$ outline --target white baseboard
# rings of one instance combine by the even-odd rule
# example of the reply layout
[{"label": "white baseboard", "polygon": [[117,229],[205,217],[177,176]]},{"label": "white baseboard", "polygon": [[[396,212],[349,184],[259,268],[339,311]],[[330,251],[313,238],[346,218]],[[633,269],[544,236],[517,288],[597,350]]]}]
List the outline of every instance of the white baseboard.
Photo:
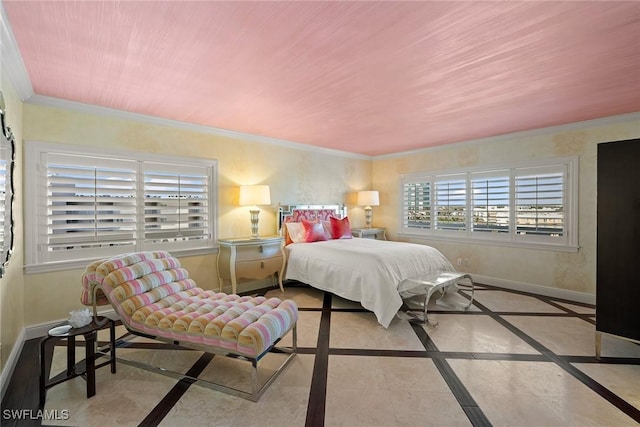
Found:
[{"label": "white baseboard", "polygon": [[[68,319],[60,319],[52,322],[48,322],[36,325],[29,326],[25,328],[25,340],[43,337],[47,335],[48,331],[53,327],[62,323]],[[112,319],[118,319],[118,317],[113,309],[108,309],[110,310],[99,311],[97,315],[108,317]]]},{"label": "white baseboard", "polygon": [[22,329],[17,338],[10,355],[9,356],[0,376],[1,391],[0,392],[0,400],[3,400],[10,381],[13,373],[16,366],[24,345],[25,339],[25,329]]},{"label": "white baseboard", "polygon": [[498,287],[508,289],[526,292],[567,300],[587,304],[595,305],[596,301],[596,294],[591,294],[563,289],[527,283],[523,282],[519,282],[482,275],[472,274],[474,282]]}]

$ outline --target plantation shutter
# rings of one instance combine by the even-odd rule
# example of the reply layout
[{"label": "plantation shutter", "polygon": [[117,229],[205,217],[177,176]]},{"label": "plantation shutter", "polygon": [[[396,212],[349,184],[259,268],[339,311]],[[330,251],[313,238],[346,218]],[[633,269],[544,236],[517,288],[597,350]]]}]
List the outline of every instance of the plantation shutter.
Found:
[{"label": "plantation shutter", "polygon": [[403,186],[403,227],[406,229],[431,229],[431,182],[418,182],[405,182]]},{"label": "plantation shutter", "polygon": [[211,239],[210,206],[210,185],[209,178],[211,171],[205,166],[183,165],[145,162],[143,166],[144,170],[144,243],[145,247],[165,244],[170,241],[182,247],[202,246],[202,241]]},{"label": "plantation shutter", "polygon": [[482,172],[470,174],[470,182],[472,195],[471,199],[472,209],[471,232],[481,234],[481,238],[486,238],[488,234],[508,234],[510,221],[510,170],[498,170],[496,171]]},{"label": "plantation shutter", "polygon": [[434,200],[435,220],[435,230],[443,230],[466,231],[466,206],[467,202],[466,197],[467,192],[466,187],[466,175],[450,175],[446,176],[438,176],[435,180]]},{"label": "plantation shutter", "polygon": [[69,258],[69,252],[78,252],[85,258],[122,252],[135,249],[136,229],[136,161],[47,153],[46,158],[46,225],[43,229],[46,235],[43,258],[50,262]]},{"label": "plantation shutter", "polygon": [[526,235],[556,237],[561,237],[565,234],[564,199],[565,183],[567,171],[564,165],[556,166],[524,168],[516,169],[515,182],[515,189],[516,209],[515,216],[518,235]]}]

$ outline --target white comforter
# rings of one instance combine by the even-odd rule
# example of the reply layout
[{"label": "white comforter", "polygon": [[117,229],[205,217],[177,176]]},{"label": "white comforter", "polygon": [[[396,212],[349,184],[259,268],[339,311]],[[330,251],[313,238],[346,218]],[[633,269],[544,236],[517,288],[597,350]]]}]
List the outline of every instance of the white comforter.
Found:
[{"label": "white comforter", "polygon": [[401,298],[397,290],[399,283],[406,278],[416,277],[428,272],[439,271],[456,271],[451,263],[436,249],[425,245],[360,238],[354,238],[307,243],[294,243],[287,246],[288,256],[285,278],[299,281],[332,293],[347,299],[360,302],[363,307],[373,312],[381,325],[387,328],[402,304]]}]

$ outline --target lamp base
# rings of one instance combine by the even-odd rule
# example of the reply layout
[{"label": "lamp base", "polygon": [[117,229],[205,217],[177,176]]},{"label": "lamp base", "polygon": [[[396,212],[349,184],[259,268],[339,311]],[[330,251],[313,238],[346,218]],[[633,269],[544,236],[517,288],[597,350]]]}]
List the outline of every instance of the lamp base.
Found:
[{"label": "lamp base", "polygon": [[366,206],[365,209],[366,227],[370,229],[372,225],[372,209],[370,206]]},{"label": "lamp base", "polygon": [[259,210],[250,210],[251,232],[251,239],[258,239],[259,237],[258,233],[259,225]]}]

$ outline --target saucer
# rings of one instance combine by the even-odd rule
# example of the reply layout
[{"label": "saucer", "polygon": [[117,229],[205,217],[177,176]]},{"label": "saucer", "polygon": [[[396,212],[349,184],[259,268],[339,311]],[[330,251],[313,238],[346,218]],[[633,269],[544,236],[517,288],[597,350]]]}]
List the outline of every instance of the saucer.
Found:
[{"label": "saucer", "polygon": [[62,336],[67,334],[72,327],[71,325],[63,325],[61,326],[55,327],[49,330],[48,334],[52,336]]}]

